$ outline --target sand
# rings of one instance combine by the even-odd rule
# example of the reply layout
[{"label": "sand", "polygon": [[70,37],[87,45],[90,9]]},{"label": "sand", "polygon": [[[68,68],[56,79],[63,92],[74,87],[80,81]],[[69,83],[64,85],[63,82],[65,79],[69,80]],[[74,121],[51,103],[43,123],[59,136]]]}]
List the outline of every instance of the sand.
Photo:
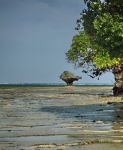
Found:
[{"label": "sand", "polygon": [[108,86],[75,86],[71,87],[59,86],[54,87],[50,86],[44,87],[24,87],[8,87],[0,88],[0,150],[53,150],[80,150],[78,149],[87,150],[119,150],[123,149],[123,100],[122,96],[116,97],[112,97],[112,87]]}]

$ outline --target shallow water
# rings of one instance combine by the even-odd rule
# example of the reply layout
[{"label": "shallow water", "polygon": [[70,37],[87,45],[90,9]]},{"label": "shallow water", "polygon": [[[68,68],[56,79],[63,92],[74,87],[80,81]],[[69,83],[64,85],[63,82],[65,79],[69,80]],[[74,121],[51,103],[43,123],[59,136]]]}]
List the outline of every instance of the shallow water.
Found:
[{"label": "shallow water", "polygon": [[50,87],[28,87],[24,87],[8,87],[0,88],[0,150],[31,150],[50,149],[54,150],[56,149],[75,150],[79,149],[88,150],[94,150],[99,148],[101,150],[121,150],[123,147],[123,108],[122,97],[113,97],[111,89],[113,87],[99,86],[89,86],[85,87],[81,86],[75,87]]}]

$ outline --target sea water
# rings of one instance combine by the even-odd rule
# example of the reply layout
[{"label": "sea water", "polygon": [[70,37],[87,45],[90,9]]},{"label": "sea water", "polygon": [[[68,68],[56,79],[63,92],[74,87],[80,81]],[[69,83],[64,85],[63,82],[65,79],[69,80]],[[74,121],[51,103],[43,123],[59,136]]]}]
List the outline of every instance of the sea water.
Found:
[{"label": "sea water", "polygon": [[54,85],[16,85],[2,85],[0,88],[0,150],[17,150],[24,149],[22,150],[50,149],[77,149],[92,150],[96,149],[117,150],[121,150],[123,146],[123,110],[122,97],[116,97],[118,98],[112,96],[112,86],[75,86],[71,87],[62,85],[58,86]]}]

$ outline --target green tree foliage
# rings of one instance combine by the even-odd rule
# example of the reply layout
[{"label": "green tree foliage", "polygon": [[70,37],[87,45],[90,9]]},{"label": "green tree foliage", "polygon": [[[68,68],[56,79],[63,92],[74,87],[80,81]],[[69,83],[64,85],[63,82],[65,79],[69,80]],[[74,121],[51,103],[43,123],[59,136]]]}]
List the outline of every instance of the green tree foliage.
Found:
[{"label": "green tree foliage", "polygon": [[81,15],[80,19],[77,20],[77,25],[76,30],[78,30],[78,34],[73,37],[71,46],[67,53],[66,54],[69,61],[83,67],[84,68],[93,68],[88,71],[92,71],[93,75],[95,76],[100,75],[104,72],[109,70],[118,65],[121,64],[123,56],[123,1],[121,0],[85,0],[85,8],[80,15]]}]

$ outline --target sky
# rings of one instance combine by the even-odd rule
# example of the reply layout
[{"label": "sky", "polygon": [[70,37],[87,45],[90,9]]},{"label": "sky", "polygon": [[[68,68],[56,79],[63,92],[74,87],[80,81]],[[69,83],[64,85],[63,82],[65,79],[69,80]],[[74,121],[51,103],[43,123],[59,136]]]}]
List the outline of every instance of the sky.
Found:
[{"label": "sky", "polygon": [[65,70],[69,70],[75,74],[80,76],[83,78],[77,83],[96,83],[113,84],[114,80],[113,75],[110,73],[103,75],[100,80],[92,79],[81,72],[82,68],[76,69],[73,64],[68,64],[65,54],[70,46],[72,38],[76,33],[75,29],[76,21],[79,17],[80,13],[84,7],[83,0],[0,0],[0,83],[63,83],[59,78],[60,74]]}]

